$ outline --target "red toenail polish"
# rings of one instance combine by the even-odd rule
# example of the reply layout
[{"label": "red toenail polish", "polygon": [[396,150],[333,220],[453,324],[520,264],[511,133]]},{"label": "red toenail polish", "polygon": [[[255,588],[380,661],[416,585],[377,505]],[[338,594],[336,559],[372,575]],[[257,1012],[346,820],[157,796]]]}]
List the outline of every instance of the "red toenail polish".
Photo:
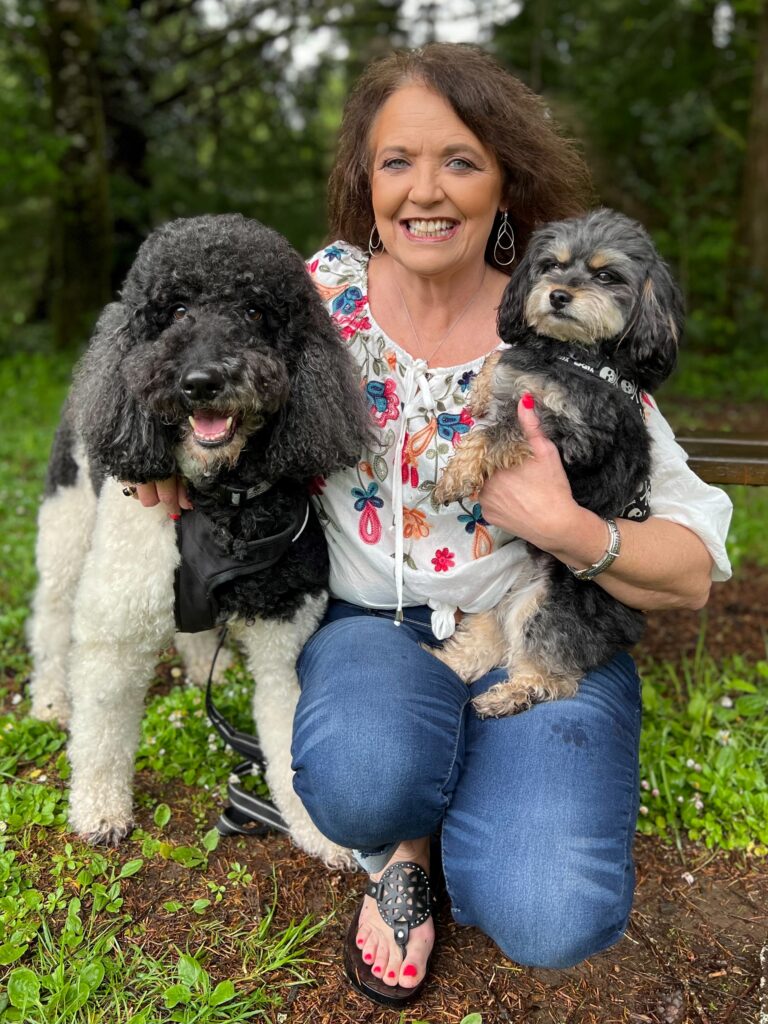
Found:
[{"label": "red toenail polish", "polygon": [[373,959],[373,955],[369,954],[365,954],[363,959],[367,962],[371,962]]},{"label": "red toenail polish", "polygon": [[382,973],[382,968],[379,966],[374,966],[372,970],[373,970],[373,973],[378,974]]},{"label": "red toenail polish", "polygon": [[394,971],[390,971],[389,973],[388,971],[388,977],[392,978],[396,977],[396,975]]},{"label": "red toenail polish", "polygon": [[412,977],[417,975],[417,968],[413,965],[407,963],[403,969],[403,975],[405,976]]}]

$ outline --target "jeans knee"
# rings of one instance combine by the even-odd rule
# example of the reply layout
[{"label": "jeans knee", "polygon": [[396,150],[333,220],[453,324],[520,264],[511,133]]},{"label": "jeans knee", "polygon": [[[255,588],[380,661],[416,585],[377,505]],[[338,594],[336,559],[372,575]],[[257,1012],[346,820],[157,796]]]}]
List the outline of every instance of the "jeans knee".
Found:
[{"label": "jeans knee", "polygon": [[569,968],[614,944],[624,933],[631,909],[633,886],[631,882],[620,892],[590,892],[587,885],[576,885],[570,891],[550,883],[548,893],[537,884],[537,880],[523,879],[521,884],[497,884],[492,887],[474,886],[464,894],[454,893],[449,883],[454,915],[458,923],[474,925],[487,934],[512,961],[526,966],[557,969]]},{"label": "jeans knee", "polygon": [[394,763],[388,756],[380,762],[373,761],[369,752],[359,765],[353,757],[330,758],[315,748],[313,752],[294,757],[294,788],[318,829],[332,841],[347,848],[373,850],[398,840],[418,837],[429,834],[437,827],[444,811],[444,801],[437,790],[428,791],[419,781],[422,776],[417,765],[399,759]]}]

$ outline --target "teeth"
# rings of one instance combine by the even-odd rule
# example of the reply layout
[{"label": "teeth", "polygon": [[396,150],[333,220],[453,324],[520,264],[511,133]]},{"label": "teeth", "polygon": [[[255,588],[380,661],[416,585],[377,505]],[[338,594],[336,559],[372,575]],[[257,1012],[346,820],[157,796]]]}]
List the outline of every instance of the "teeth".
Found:
[{"label": "teeth", "polygon": [[233,422],[233,418],[231,415],[230,417],[228,417],[226,422],[226,426],[227,432],[231,427]]},{"label": "teeth", "polygon": [[192,415],[188,416],[188,421],[190,424],[193,430],[195,430],[195,422],[194,418]]},{"label": "teeth", "polygon": [[455,222],[443,219],[420,219],[407,221],[408,230],[412,234],[425,237],[434,237],[447,233],[453,229]]}]

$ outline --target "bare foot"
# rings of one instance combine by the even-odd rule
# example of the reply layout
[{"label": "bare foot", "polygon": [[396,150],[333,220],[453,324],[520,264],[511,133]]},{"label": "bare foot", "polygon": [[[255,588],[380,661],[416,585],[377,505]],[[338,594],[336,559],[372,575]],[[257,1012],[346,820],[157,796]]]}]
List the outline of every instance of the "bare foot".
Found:
[{"label": "bare foot", "polygon": [[[360,914],[356,943],[361,952],[363,961],[371,967],[372,974],[390,986],[400,985],[404,988],[415,988],[425,976],[428,959],[434,944],[434,924],[431,916],[422,924],[411,929],[408,940],[407,955],[404,961],[400,949],[395,942],[393,929],[384,923],[374,899],[366,895]],[[423,839],[405,841],[395,850],[386,867],[396,862],[413,861],[429,872],[429,837]],[[379,881],[383,871],[370,876],[373,881]]]}]

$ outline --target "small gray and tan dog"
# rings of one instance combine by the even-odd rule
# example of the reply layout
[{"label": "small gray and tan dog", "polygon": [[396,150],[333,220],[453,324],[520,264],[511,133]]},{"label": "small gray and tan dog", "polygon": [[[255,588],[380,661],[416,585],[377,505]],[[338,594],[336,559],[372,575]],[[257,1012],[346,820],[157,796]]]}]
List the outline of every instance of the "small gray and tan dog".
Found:
[{"label": "small gray and tan dog", "polygon": [[[644,518],[649,509],[636,499],[647,492],[651,465],[651,444],[644,418],[642,394],[652,392],[673,370],[684,319],[681,295],[646,231],[630,218],[605,208],[581,217],[547,224],[533,234],[525,255],[507,287],[499,312],[499,335],[510,347],[488,360],[473,384],[470,401],[474,416],[488,416],[489,426],[476,428],[462,441],[434,491],[436,500],[448,502],[476,492],[495,469],[518,465],[531,455],[517,417],[517,404],[526,391],[534,397],[543,432],[557,445],[576,502],[603,517]],[[506,666],[510,681],[495,685],[474,702],[479,715],[495,717],[519,711],[538,701],[573,696],[585,673],[638,642],[645,622],[642,613],[619,602],[594,582],[579,580],[559,560],[529,545],[528,558],[515,586],[492,611],[464,617],[454,637],[434,653],[470,684],[496,665]]]}]

